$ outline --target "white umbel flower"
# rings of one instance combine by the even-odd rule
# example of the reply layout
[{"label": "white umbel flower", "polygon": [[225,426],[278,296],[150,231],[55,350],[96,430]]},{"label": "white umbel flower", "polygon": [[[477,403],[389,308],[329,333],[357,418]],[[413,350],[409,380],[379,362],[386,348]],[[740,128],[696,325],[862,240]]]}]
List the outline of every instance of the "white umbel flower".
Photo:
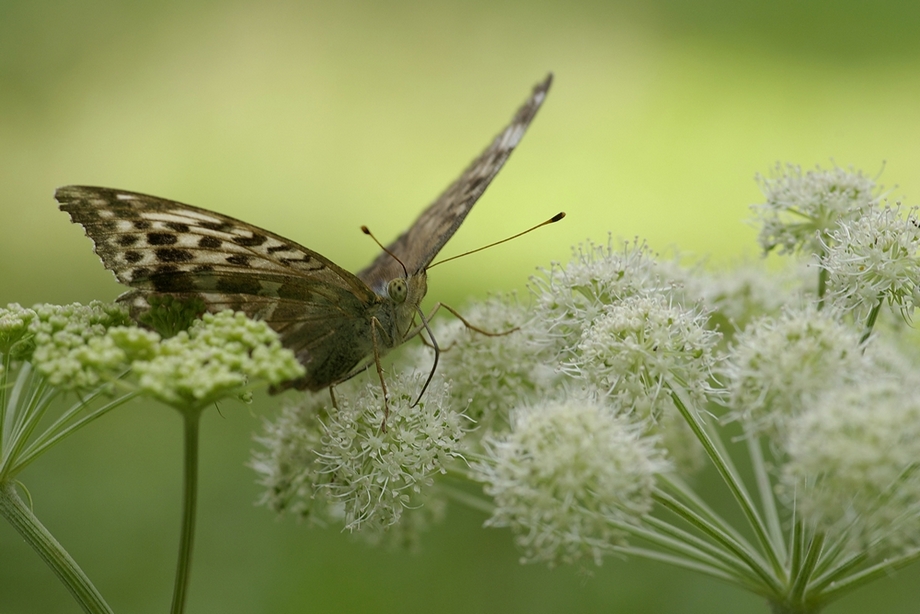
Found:
[{"label": "white umbel flower", "polygon": [[858,218],[876,205],[878,188],[874,180],[865,176],[859,171],[847,170],[836,167],[829,170],[818,168],[803,173],[801,167],[789,164],[784,168],[777,164],[773,178],[757,177],[767,201],[751,207],[762,225],[758,240],[765,253],[778,248],[781,253],[803,253],[808,255],[823,253],[826,236],[836,228],[839,221]]},{"label": "white umbel flower", "polygon": [[625,541],[620,523],[636,523],[651,510],[655,476],[668,468],[652,438],[643,437],[640,428],[602,403],[579,400],[568,400],[521,408],[512,414],[512,432],[486,441],[487,457],[473,467],[475,478],[484,483],[485,492],[494,499],[495,511],[487,524],[494,526],[509,526],[516,535],[515,541],[522,550],[524,561],[572,562],[588,556],[598,564],[611,547]]},{"label": "white umbel flower", "polygon": [[857,219],[844,221],[831,235],[826,258],[823,265],[828,273],[828,286],[833,303],[842,309],[853,312],[858,319],[864,320],[885,301],[908,320],[920,299],[920,222],[917,215],[917,208],[911,208],[903,218],[899,207],[887,207],[872,210]]},{"label": "white umbel flower", "polygon": [[570,347],[579,341],[584,327],[605,311],[607,305],[631,296],[658,292],[665,287],[670,287],[670,283],[661,280],[653,254],[646,244],[635,241],[616,248],[611,238],[605,247],[589,241],[575,249],[572,261],[564,266],[555,264],[541,276],[532,278],[532,291],[535,295],[537,319],[547,327],[550,338],[555,339],[558,348]]},{"label": "white umbel flower", "polygon": [[288,407],[276,423],[267,425],[266,435],[259,440],[267,450],[256,454],[253,463],[267,489],[262,501],[279,512],[290,511],[320,522],[342,523],[348,530],[381,533],[400,521],[405,511],[418,507],[427,499],[435,476],[445,472],[450,464],[459,457],[466,420],[450,407],[449,386],[436,377],[417,405],[413,405],[428,374],[388,375],[389,411],[383,430],[385,411],[382,388],[376,377],[340,387],[337,408],[324,407],[323,396],[310,395],[301,405]]},{"label": "white umbel flower", "polygon": [[[516,302],[513,297],[493,297],[483,302],[470,305],[463,313],[465,319],[479,328],[495,335],[486,335],[469,328],[457,318],[443,318],[433,326],[435,338],[442,349],[438,366],[438,375],[450,382],[453,402],[457,410],[461,411],[483,431],[507,428],[508,415],[513,406],[547,396],[561,378],[555,356],[549,350],[544,323],[537,320],[530,311]],[[433,353],[429,348],[422,348],[416,361],[419,370],[426,371],[432,366]]]},{"label": "white umbel flower", "polygon": [[920,386],[893,379],[873,379],[830,391],[813,408],[799,416],[791,425],[785,447],[789,460],[782,468],[782,484],[788,497],[794,496],[797,513],[809,524],[837,538],[843,535],[852,548],[895,554],[920,545],[920,428]]},{"label": "white umbel flower", "polygon": [[732,418],[740,420],[749,433],[763,433],[773,436],[783,433],[789,419],[799,414],[827,390],[862,377],[867,366],[857,332],[827,311],[818,311],[813,307],[800,309],[790,309],[777,318],[764,318],[753,323],[737,337],[730,351],[725,368],[727,403]]},{"label": "white umbel flower", "polygon": [[705,328],[706,318],[697,311],[671,303],[662,295],[649,296],[632,296],[610,305],[586,327],[579,342],[573,350],[573,356],[564,363],[564,370],[570,375],[587,380],[607,396],[618,397],[625,406],[639,409],[642,414],[657,414],[656,408],[666,379],[679,382],[697,403],[703,403],[708,389],[708,381],[715,362],[713,351],[719,334]]}]

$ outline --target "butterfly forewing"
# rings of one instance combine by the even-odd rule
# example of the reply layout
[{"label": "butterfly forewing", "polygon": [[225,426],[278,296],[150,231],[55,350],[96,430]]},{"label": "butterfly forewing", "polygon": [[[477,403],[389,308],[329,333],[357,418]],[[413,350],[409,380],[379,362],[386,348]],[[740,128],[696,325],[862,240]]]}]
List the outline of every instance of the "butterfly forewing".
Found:
[{"label": "butterfly forewing", "polygon": [[[496,136],[490,144],[438,198],[426,208],[409,229],[388,246],[387,250],[395,256],[404,264],[410,275],[424,270],[460,226],[471,209],[497,174],[521,139],[543,102],[552,82],[552,73],[545,80],[535,86],[530,97],[518,110],[509,125]],[[384,251],[370,265],[358,273],[359,277],[376,290],[384,286],[390,280],[403,274],[401,265]]]},{"label": "butterfly forewing", "polygon": [[[283,237],[227,216],[162,198],[115,189],[72,185],[58,189],[55,197],[74,222],[83,225],[105,267],[113,271],[119,281],[135,289],[121,297],[136,315],[147,308],[154,295],[201,299],[209,312],[235,309],[270,325],[306,368],[306,376],[288,385],[315,390],[340,382],[414,334],[413,320],[426,290],[425,269],[458,228],[466,215],[508,158],[544,100],[552,75],[536,86],[527,102],[518,111],[511,123],[465,171],[395,242],[368,267],[355,276],[317,253]],[[387,283],[408,273],[408,296],[389,296]]]},{"label": "butterfly forewing", "polygon": [[95,251],[121,282],[136,288],[162,292],[217,290],[233,293],[269,295],[273,292],[289,292],[277,284],[300,284],[304,279],[344,287],[368,300],[373,298],[365,284],[321,255],[280,236],[230,217],[166,199],[120,190],[83,186],[69,186],[57,190],[55,197],[74,222],[81,224],[95,244]]}]

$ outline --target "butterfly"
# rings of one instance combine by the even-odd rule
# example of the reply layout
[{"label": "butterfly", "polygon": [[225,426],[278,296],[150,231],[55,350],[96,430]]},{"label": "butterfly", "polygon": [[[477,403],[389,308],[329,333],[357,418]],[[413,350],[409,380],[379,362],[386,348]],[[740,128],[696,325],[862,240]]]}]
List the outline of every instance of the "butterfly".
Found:
[{"label": "butterfly", "polygon": [[344,381],[376,361],[380,374],[379,358],[421,331],[428,324],[420,305],[427,291],[427,267],[458,228],[513,151],[543,103],[552,81],[551,73],[533,89],[510,123],[444,192],[422,212],[416,221],[365,268],[354,275],[325,257],[286,238],[231,217],[170,200],[117,189],[83,186],[59,187],[54,197],[73,222],[82,225],[105,267],[113,271],[118,281],[134,289],[119,297],[135,318],[147,311],[153,298],[200,299],[209,312],[231,309],[265,322],[277,332],[283,345],[293,351],[307,374],[282,386],[316,391]]}]

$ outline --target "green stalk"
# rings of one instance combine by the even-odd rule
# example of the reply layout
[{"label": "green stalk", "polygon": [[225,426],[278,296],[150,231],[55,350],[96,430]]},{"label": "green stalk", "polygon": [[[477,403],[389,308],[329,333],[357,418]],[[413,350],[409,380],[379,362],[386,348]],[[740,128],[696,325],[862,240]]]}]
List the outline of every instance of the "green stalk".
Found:
[{"label": "green stalk", "polygon": [[824,307],[828,276],[828,270],[822,267],[819,270],[817,293],[818,298],[817,307],[819,311]]},{"label": "green stalk", "polygon": [[19,496],[14,483],[8,481],[0,485],[0,513],[19,533],[62,582],[84,611],[89,614],[112,614],[111,609],[82,570],[61,545],[41,523]]},{"label": "green stalk", "polygon": [[765,553],[778,579],[783,576],[785,572],[780,562],[767,530],[741,480],[733,470],[727,455],[720,454],[719,446],[708,434],[705,427],[699,418],[684,402],[676,387],[669,383],[670,392],[676,406],[702,445],[713,464],[732,494],[741,509]]},{"label": "green stalk", "polygon": [[719,580],[734,584],[741,584],[750,591],[759,594],[758,590],[762,588],[760,585],[752,586],[739,581],[739,578],[720,569],[678,556],[670,555],[656,550],[630,547],[615,546],[611,549],[626,556],[640,557],[649,560],[660,562],[680,568],[706,575]]},{"label": "green stalk", "polygon": [[860,340],[860,344],[864,343],[870,336],[878,317],[881,308],[884,302],[884,298],[881,297],[878,303],[873,307],[868,316],[864,332]]},{"label": "green stalk", "polygon": [[84,409],[84,405],[103,393],[103,387],[99,387],[91,395],[75,405],[63,416],[33,441],[29,445],[19,456],[16,463],[12,468],[12,474],[16,474],[52,447],[81,428],[101,417],[107,413],[139,395],[139,392],[130,392],[107,403],[68,425],[67,421],[71,420],[78,412]]},{"label": "green stalk", "polygon": [[840,574],[845,574],[854,569],[868,558],[866,552],[853,553],[845,554],[847,543],[845,534],[838,536],[825,548],[817,565],[812,573],[813,577],[810,588],[812,592],[820,590]]},{"label": "green stalk", "polygon": [[920,560],[920,549],[915,549],[906,554],[885,560],[864,569],[844,579],[827,583],[828,588],[820,592],[820,598],[824,604],[842,596],[846,593],[880,578],[888,576],[894,571]]},{"label": "green stalk", "polygon": [[771,602],[769,602],[772,614],[816,614],[822,609],[824,604],[819,605],[808,605],[796,604],[792,605],[785,603]]},{"label": "green stalk", "polygon": [[9,375],[12,363],[9,354],[0,353],[2,357],[2,362],[0,362],[0,448],[3,448],[3,434],[6,430],[7,404],[7,397],[9,385]]},{"label": "green stalk", "polygon": [[746,538],[710,507],[685,483],[677,476],[673,474],[663,474],[658,476],[658,480],[662,484],[662,488],[681,501],[689,510],[705,519],[712,524],[716,525],[724,532],[733,538],[736,543],[748,543]]},{"label": "green stalk", "polygon": [[744,569],[748,570],[754,574],[764,586],[774,593],[779,593],[783,590],[776,578],[772,576],[764,561],[745,543],[735,543],[728,535],[689,510],[679,501],[659,493],[655,497],[656,502],[675,514],[712,539],[721,546],[724,551],[731,554]]},{"label": "green stalk", "polygon": [[490,515],[494,513],[495,507],[494,503],[458,488],[447,484],[441,484],[438,489],[453,501],[463,505],[471,509]]},{"label": "green stalk", "polygon": [[759,439],[749,434],[745,436],[759,494],[767,526],[771,536],[771,540],[778,552],[778,556],[785,560],[787,556],[778,507],[773,492],[773,486],[771,482]]},{"label": "green stalk", "polygon": [[790,535],[790,550],[791,552],[789,564],[790,573],[794,576],[798,574],[802,564],[805,534],[805,528],[800,518],[795,518],[792,523]]},{"label": "green stalk", "polygon": [[764,592],[764,582],[750,570],[743,559],[714,544],[655,517],[649,516],[644,521],[651,529],[620,527],[632,536],[643,540],[681,556],[682,558],[695,560],[711,568],[718,568],[722,574],[734,578],[735,582],[740,583],[752,590]]},{"label": "green stalk", "polygon": [[5,420],[2,426],[2,440],[0,440],[0,480],[6,481],[12,479],[16,472],[12,466],[19,459],[23,449],[27,447],[29,439],[41,421],[53,400],[58,394],[57,390],[46,385],[44,378],[36,375],[29,363],[23,363],[19,370],[15,383],[7,400]]},{"label": "green stalk", "polygon": [[825,537],[823,533],[817,533],[812,539],[807,549],[805,558],[796,575],[792,582],[791,598],[798,603],[804,600],[809,581],[813,578],[813,574],[823,548]]},{"label": "green stalk", "polygon": [[201,409],[181,411],[184,422],[184,476],[183,511],[179,550],[171,609],[171,614],[180,614],[184,612],[190,575],[197,503],[199,436]]}]

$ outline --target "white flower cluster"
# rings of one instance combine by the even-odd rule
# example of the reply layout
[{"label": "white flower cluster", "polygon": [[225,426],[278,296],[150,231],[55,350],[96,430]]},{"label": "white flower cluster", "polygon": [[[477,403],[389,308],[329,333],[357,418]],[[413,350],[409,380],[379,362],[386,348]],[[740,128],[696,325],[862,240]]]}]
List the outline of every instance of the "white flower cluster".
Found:
[{"label": "white flower cluster", "polygon": [[339,521],[349,530],[366,530],[374,540],[399,521],[407,510],[411,511],[427,501],[434,476],[445,473],[454,459],[460,458],[460,444],[466,423],[462,415],[450,409],[449,387],[441,380],[435,380],[417,405],[412,405],[426,380],[424,374],[396,375],[388,380],[388,388],[393,390],[386,409],[379,381],[365,381],[342,385],[336,408],[329,408],[315,395],[308,404],[288,405],[277,423],[268,423],[265,435],[259,439],[267,450],[255,456],[253,464],[267,490],[262,501],[278,511],[291,511],[316,522]]},{"label": "white flower cluster", "polygon": [[565,266],[555,264],[541,275],[532,279],[536,315],[557,351],[577,344],[585,327],[606,310],[608,306],[630,296],[671,291],[672,285],[658,274],[655,256],[644,242],[626,243],[615,249],[613,240],[609,239],[606,247],[587,242],[574,250],[572,261]]},{"label": "white flower cluster", "polygon": [[864,377],[869,365],[861,347],[858,333],[828,310],[819,311],[813,307],[787,309],[777,317],[765,317],[754,322],[736,337],[724,369],[730,416],[740,422],[749,433],[783,434],[787,432],[788,421],[812,405],[821,394]]},{"label": "white flower cluster", "polygon": [[652,507],[651,497],[657,474],[670,468],[652,439],[642,436],[639,425],[600,401],[570,399],[517,408],[512,414],[512,427],[506,435],[486,438],[487,456],[474,466],[474,477],[485,484],[485,492],[493,498],[496,509],[487,524],[498,527],[509,526],[516,534],[515,540],[524,553],[523,562],[571,563],[585,556],[600,564],[603,555],[610,553],[612,547],[626,541],[621,525],[637,523]]},{"label": "white flower cluster", "polygon": [[[763,228],[787,251],[811,249],[818,253],[821,275],[827,278],[827,294],[808,305],[803,297],[779,314],[755,319],[735,338],[721,372],[727,393],[728,417],[738,421],[750,436],[767,435],[775,452],[780,494],[804,525],[823,534],[842,551],[896,556],[920,545],[920,477],[917,473],[919,419],[916,356],[906,331],[895,318],[881,326],[880,309],[887,302],[899,317],[909,321],[916,304],[920,279],[920,229],[916,208],[878,206],[874,183],[860,174],[818,171],[804,175],[792,167],[789,176],[767,183],[768,207],[798,211],[799,220],[769,218]],[[803,219],[810,223],[820,219],[822,225],[803,232]],[[818,243],[803,240],[810,232]]]},{"label": "white flower cluster", "polygon": [[[547,395],[558,385],[561,376],[553,354],[545,339],[545,331],[531,312],[512,297],[496,297],[471,305],[463,316],[482,330],[498,336],[485,335],[467,328],[459,319],[443,318],[435,324],[435,337],[444,350],[440,354],[438,370],[450,379],[452,403],[456,411],[461,411],[481,430],[506,429],[509,423],[508,409],[526,401],[537,401]],[[415,358],[416,368],[421,371],[430,370],[434,356],[430,348],[422,347]]]},{"label": "white flower cluster", "polygon": [[851,550],[887,555],[895,554],[920,546],[920,382],[914,379],[865,379],[853,385],[830,391],[791,424],[785,445],[788,461],[782,467],[782,485],[787,497],[796,501],[797,511],[805,522],[830,535],[845,536]]},{"label": "white flower cluster", "polygon": [[683,293],[687,298],[705,305],[709,312],[709,326],[723,335],[722,344],[727,345],[739,331],[743,330],[760,317],[777,315],[785,307],[804,303],[813,299],[814,289],[808,287],[814,274],[813,266],[791,266],[770,271],[767,275],[763,262],[743,262],[730,269],[711,271],[696,271],[689,277],[683,269],[675,271],[675,277],[680,275],[686,284]]},{"label": "white flower cluster", "polygon": [[663,295],[633,295],[606,306],[602,313],[583,329],[581,340],[571,348],[571,357],[563,361],[562,369],[572,377],[584,379],[608,397],[619,398],[624,405],[632,407],[642,415],[658,417],[662,411],[660,405],[668,396],[665,380],[670,379],[677,382],[700,403],[704,403],[709,387],[708,383],[715,360],[713,351],[717,338],[716,333],[706,329],[706,318],[702,313],[673,304]]},{"label": "white flower cluster", "polygon": [[830,170],[818,168],[803,173],[801,167],[794,165],[776,166],[773,178],[757,177],[767,202],[751,207],[761,225],[759,241],[764,253],[779,248],[780,253],[803,253],[807,255],[817,254],[823,251],[826,235],[835,230],[838,222],[858,218],[875,206],[878,201],[879,188],[874,181],[861,173],[836,167]]},{"label": "white flower cluster", "polygon": [[829,273],[828,284],[832,301],[841,308],[853,312],[856,319],[864,320],[885,301],[908,319],[920,300],[920,223],[915,206],[902,218],[900,207],[886,206],[868,211],[865,215],[841,223],[829,236],[829,244],[823,266]]}]

